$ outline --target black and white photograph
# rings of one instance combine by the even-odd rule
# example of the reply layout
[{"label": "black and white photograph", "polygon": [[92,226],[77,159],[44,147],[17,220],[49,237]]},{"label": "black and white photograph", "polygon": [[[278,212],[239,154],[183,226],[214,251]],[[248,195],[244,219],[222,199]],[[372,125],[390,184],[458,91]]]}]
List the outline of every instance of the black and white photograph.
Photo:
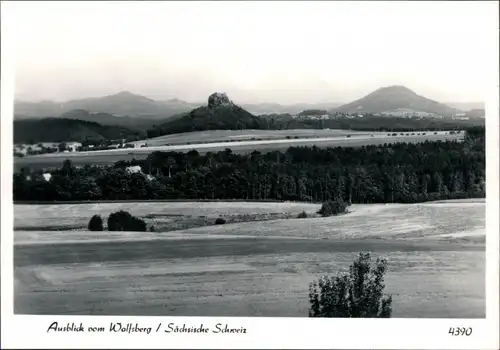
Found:
[{"label": "black and white photograph", "polygon": [[[213,1],[11,2],[8,12],[12,76],[10,117],[2,113],[2,138],[10,132],[7,147],[2,140],[2,222],[9,206],[11,231],[2,233],[2,265],[6,235],[12,235],[9,270],[12,316],[76,317],[85,316],[169,317],[164,332],[199,332],[184,322],[175,323],[176,317],[193,317],[193,327],[198,327],[197,316],[222,319],[267,318],[313,322],[310,318],[448,319],[445,336],[471,337],[480,330],[458,320],[498,320],[498,309],[493,315],[487,305],[498,305],[498,266],[487,267],[489,244],[498,245],[498,232],[488,226],[487,207],[498,204],[498,175],[498,169],[487,171],[491,157],[498,168],[498,119],[498,84],[498,52],[492,51],[498,38],[498,2]],[[245,327],[235,322],[212,322],[210,333],[246,334]],[[498,336],[483,330],[484,349],[498,345]],[[39,331],[47,336],[70,326],[61,321]],[[8,198],[4,192],[4,180],[10,183]],[[498,265],[498,249],[492,265]],[[2,286],[7,279],[2,267]]]}]

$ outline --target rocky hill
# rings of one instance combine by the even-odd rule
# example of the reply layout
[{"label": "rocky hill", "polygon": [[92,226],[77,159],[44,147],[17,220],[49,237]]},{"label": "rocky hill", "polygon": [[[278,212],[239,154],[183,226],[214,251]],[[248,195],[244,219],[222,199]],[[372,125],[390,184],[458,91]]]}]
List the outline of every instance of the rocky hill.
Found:
[{"label": "rocky hill", "polygon": [[334,109],[331,112],[350,113],[382,113],[401,109],[435,114],[445,116],[450,116],[460,111],[446,105],[424,97],[417,94],[413,91],[403,86],[390,86],[378,89],[362,98]]},{"label": "rocky hill", "polygon": [[216,92],[209,96],[207,105],[195,109],[177,119],[169,121],[152,129],[148,130],[148,137],[154,137],[169,134],[197,131],[210,130],[229,130],[252,129],[260,129],[262,120],[259,117],[255,116],[232,102],[225,93],[220,93]]}]

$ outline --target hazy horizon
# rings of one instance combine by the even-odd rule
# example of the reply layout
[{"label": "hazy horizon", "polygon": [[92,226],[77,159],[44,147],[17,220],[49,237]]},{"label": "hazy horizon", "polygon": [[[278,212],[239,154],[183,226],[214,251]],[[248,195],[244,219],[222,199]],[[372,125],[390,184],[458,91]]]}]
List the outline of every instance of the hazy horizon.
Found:
[{"label": "hazy horizon", "polygon": [[[70,101],[91,98],[99,98],[114,95],[121,93],[130,93],[152,99],[150,97],[127,90],[122,90],[115,93],[97,96],[84,96],[63,100],[48,99],[38,100],[33,100],[21,99],[16,96],[15,98],[15,102],[32,103],[53,102],[58,103],[65,103]],[[261,102],[257,101],[248,102],[244,101],[233,101],[242,104],[268,104],[293,105],[309,104],[313,105],[330,104],[336,104],[340,105],[349,103],[374,91],[371,91],[366,94],[358,97],[350,101],[338,101],[334,100],[330,101],[318,101],[314,102],[306,101],[298,101],[287,103],[281,103],[270,101]],[[207,95],[204,100],[187,101],[176,97],[172,97],[163,99],[156,99],[156,101],[167,101],[173,99],[177,99],[192,104],[206,104],[209,95]],[[436,101],[445,104],[449,103],[452,104],[483,104],[485,101],[477,100],[471,100],[467,101]],[[212,91],[215,92],[225,92],[223,91]],[[382,86],[379,88],[383,88],[386,86]],[[230,94],[227,95],[231,98]],[[428,98],[428,96],[422,96]]]},{"label": "hazy horizon", "polygon": [[489,71],[487,56],[491,45],[489,31],[494,30],[497,4],[489,2],[248,2],[131,2],[27,3],[2,3],[2,11],[9,10],[9,31],[15,38],[15,98],[24,101],[63,101],[91,97],[99,97],[127,91],[157,100],[176,98],[190,102],[203,102],[214,91],[226,92],[232,100],[242,103],[348,103],[384,86],[402,85],[425,97],[444,103],[483,102]]}]

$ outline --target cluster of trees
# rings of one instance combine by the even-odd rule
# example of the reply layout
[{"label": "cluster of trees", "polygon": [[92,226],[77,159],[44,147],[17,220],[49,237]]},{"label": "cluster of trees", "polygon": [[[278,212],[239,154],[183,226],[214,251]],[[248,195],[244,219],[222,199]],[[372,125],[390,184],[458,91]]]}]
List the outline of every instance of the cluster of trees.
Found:
[{"label": "cluster of trees", "polygon": [[319,215],[320,213],[323,217],[327,217],[340,214],[345,213],[349,204],[344,201],[341,197],[339,197],[332,200],[327,200],[327,201],[323,203],[321,208],[318,212]]},{"label": "cluster of trees", "polygon": [[[321,149],[316,147],[291,147],[285,152],[274,151],[263,154],[258,152],[242,155],[234,154],[229,148],[221,152],[202,155],[193,150],[187,153],[165,152],[153,152],[145,160],[121,161],[108,167],[88,166],[76,168],[67,160],[60,169],[51,170],[51,179],[47,182],[40,172],[34,172],[24,169],[14,174],[14,199],[40,201],[154,199],[199,199],[290,200],[323,202],[339,198],[348,203],[380,203],[401,202],[406,203],[455,198],[485,197],[485,150],[484,127],[468,129],[464,142],[449,141],[445,142],[403,143],[366,146],[357,148],[338,147]],[[140,165],[143,173],[126,171],[128,166]]]},{"label": "cluster of trees", "polygon": [[[133,216],[127,211],[120,210],[120,211],[110,214],[107,220],[107,225],[108,231],[134,231],[145,232],[147,229],[146,223],[141,219]],[[104,231],[103,221],[100,215],[94,215],[90,220],[88,224],[88,229],[91,231]]]},{"label": "cluster of trees", "polygon": [[217,225],[221,225],[226,223],[226,220],[222,218],[218,218],[215,220],[215,224]]},{"label": "cluster of trees", "polygon": [[[84,146],[82,143],[82,146],[77,148],[78,153],[79,152],[92,151],[103,150],[116,149],[120,149],[135,148],[134,144],[128,143],[124,143],[123,140],[114,140],[107,143],[98,145],[97,146],[89,145]],[[115,146],[111,146],[111,142],[115,142]],[[146,145],[142,145],[141,147],[147,147]]]},{"label": "cluster of trees", "polygon": [[325,115],[329,114],[326,110],[316,109],[308,109],[310,110],[305,110],[297,114],[297,116],[314,116]]}]

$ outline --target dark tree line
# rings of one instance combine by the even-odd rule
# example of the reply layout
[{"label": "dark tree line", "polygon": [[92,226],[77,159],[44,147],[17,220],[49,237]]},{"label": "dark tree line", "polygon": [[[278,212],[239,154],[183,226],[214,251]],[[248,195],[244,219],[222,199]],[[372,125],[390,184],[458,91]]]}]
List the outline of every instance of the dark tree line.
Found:
[{"label": "dark tree line", "polygon": [[[108,167],[86,166],[77,169],[67,160],[61,168],[52,171],[50,180],[46,181],[41,172],[32,172],[26,169],[14,174],[14,199],[19,201],[26,200],[44,201],[154,199],[197,199],[290,200],[323,202],[340,198],[347,203],[382,203],[399,202],[406,203],[455,198],[485,197],[485,146],[484,127],[469,128],[464,142],[426,142],[418,144],[406,143],[367,146],[356,148],[339,147],[322,149],[315,147],[291,147],[285,152],[276,151],[263,154],[255,151],[246,155],[234,154],[229,148],[222,152],[201,155],[194,150],[187,153],[165,152],[153,152],[145,160],[121,161]],[[126,168],[138,164],[142,169],[142,173],[130,173]]]},{"label": "dark tree line", "polygon": [[365,117],[351,119],[343,116],[339,116],[333,119],[326,119],[326,120],[272,117],[263,122],[262,129],[278,129],[282,130],[293,129],[336,129],[362,131],[413,132],[414,131],[440,131],[457,130],[484,125],[484,119],[457,120],[445,119],[421,118],[423,119],[396,117],[383,117],[371,115],[366,115]]},{"label": "dark tree line", "polygon": [[93,144],[99,144],[103,143],[107,140],[119,140],[123,139],[130,140],[137,140],[145,137],[144,132],[137,131],[116,125],[102,125],[96,122],[76,119],[58,118],[43,118],[41,119],[36,119],[14,120],[13,129],[14,143],[26,143],[33,144],[41,142],[54,142],[79,141],[89,142]]}]

